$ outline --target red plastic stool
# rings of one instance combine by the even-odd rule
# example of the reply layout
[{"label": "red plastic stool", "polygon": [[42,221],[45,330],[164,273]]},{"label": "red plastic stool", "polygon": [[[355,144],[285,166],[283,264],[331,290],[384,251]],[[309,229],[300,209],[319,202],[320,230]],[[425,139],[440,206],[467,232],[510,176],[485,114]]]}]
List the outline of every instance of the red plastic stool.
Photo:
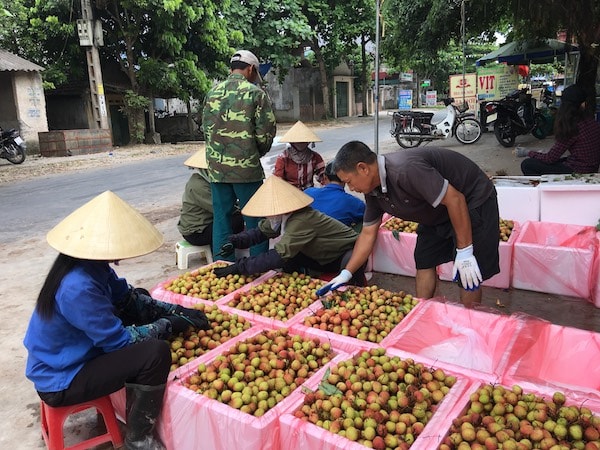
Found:
[{"label": "red plastic stool", "polygon": [[[41,412],[41,419],[42,435],[49,450],[85,450],[103,443],[111,441],[115,448],[123,445],[123,440],[109,395],[100,398],[79,404],[75,405],[60,407],[52,407],[41,401],[40,414]],[[64,447],[64,441],[63,428],[65,420],[72,414],[83,411],[90,408],[95,408],[102,416],[106,426],[107,432],[104,434],[96,436],[69,447]]]}]

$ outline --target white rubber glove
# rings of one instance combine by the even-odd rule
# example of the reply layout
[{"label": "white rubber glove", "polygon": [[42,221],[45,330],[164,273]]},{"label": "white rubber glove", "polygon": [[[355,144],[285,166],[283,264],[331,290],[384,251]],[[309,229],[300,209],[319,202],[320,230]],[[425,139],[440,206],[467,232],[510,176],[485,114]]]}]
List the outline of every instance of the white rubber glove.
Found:
[{"label": "white rubber glove", "polygon": [[353,275],[349,270],[343,269],[339,274],[328,283],[316,291],[317,295],[321,296],[325,294],[331,290],[335,290],[347,283],[352,279]]},{"label": "white rubber glove", "polygon": [[482,278],[477,261],[473,254],[473,246],[470,245],[464,248],[456,250],[456,256],[453,269],[453,279],[457,281],[459,273],[463,288],[467,290],[474,290],[478,288]]}]

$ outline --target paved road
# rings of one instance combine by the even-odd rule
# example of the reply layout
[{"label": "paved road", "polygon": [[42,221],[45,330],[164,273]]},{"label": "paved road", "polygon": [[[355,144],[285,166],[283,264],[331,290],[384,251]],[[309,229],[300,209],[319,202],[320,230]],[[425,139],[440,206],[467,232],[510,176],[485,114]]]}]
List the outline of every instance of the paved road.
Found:
[{"label": "paved road", "polygon": [[[105,190],[111,190],[143,213],[163,208],[178,206],[190,171],[182,164],[189,155],[179,155],[91,169],[45,176],[29,180],[10,183],[0,185],[0,199],[3,211],[0,217],[0,244],[45,233],[72,211]],[[479,164],[482,169],[491,174],[519,175],[518,162],[511,154],[511,149],[502,148],[496,141],[492,133],[485,133],[477,144],[464,146],[453,138],[428,145],[442,145],[465,154]],[[351,140],[361,140],[374,149],[374,119],[356,117],[338,127],[319,127],[313,129],[324,141],[317,144],[316,149],[326,161],[332,159],[343,144]],[[379,127],[379,153],[401,150],[389,133],[390,120],[385,111],[380,114]],[[283,150],[283,144],[275,144],[272,150],[262,159],[266,174],[271,173],[276,156]],[[520,138],[519,144],[533,147],[545,143],[530,136]]]},{"label": "paved road", "polygon": [[[189,170],[182,164],[189,155],[179,155],[164,158],[133,162],[116,166],[51,175],[33,179],[0,185],[0,198],[3,211],[0,217],[0,244],[9,242],[33,235],[44,234],[67,215],[90,199],[106,190],[111,190],[133,206],[142,211],[179,205],[184,186],[189,176]],[[316,130],[324,142],[318,144],[316,148],[326,161],[332,158],[343,143],[353,139],[362,140],[372,146],[374,139],[373,119],[360,118],[350,126],[342,128],[325,128]],[[283,144],[278,144],[263,159],[266,173],[270,173],[277,155],[283,148]],[[387,122],[380,121],[380,143],[393,143],[389,134]]]}]

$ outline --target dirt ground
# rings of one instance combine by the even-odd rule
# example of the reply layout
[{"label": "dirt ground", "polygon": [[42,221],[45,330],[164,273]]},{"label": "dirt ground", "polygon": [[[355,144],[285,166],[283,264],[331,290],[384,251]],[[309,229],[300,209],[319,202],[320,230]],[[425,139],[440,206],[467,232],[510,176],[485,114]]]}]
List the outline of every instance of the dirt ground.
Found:
[{"label": "dirt ground", "polygon": [[[37,294],[57,253],[47,245],[44,235],[26,237],[21,241],[0,247],[3,256],[0,273],[0,303],[3,308],[0,335],[4,350],[0,355],[0,376],[4,381],[0,388],[0,449],[28,449],[45,448],[40,432],[39,413],[39,400],[31,384],[24,376],[26,353],[22,341]],[[137,146],[113,149],[111,159],[104,154],[77,156],[65,158],[45,158],[30,156],[22,166],[7,165],[0,161],[0,184],[72,170],[82,170],[108,164],[126,164],[140,159],[155,158],[178,154],[190,154],[190,147],[185,144],[165,144],[154,146]],[[180,205],[172,205],[161,209],[141,212],[164,234],[165,242],[156,252],[143,257],[122,261],[117,269],[118,273],[135,286],[151,288],[158,283],[181,273],[175,264],[174,244],[180,239],[176,226]],[[584,301],[515,291],[511,292],[492,289],[484,298],[484,304],[503,313],[526,309],[528,314],[548,314],[547,320],[570,320],[570,325],[600,331],[600,316],[595,308]],[[487,155],[466,153],[490,174],[517,174],[519,161],[512,157],[509,149],[494,149]],[[413,293],[414,279],[375,273],[371,282],[387,289],[402,289]],[[454,297],[454,287],[449,283],[442,283],[439,294]],[[76,440],[85,429],[75,426],[69,439]],[[200,259],[192,264],[204,264]],[[476,151],[465,146],[465,151]],[[285,126],[280,128],[280,132],[285,131]],[[541,145],[532,140],[532,145]],[[340,125],[349,125],[350,121]]]}]

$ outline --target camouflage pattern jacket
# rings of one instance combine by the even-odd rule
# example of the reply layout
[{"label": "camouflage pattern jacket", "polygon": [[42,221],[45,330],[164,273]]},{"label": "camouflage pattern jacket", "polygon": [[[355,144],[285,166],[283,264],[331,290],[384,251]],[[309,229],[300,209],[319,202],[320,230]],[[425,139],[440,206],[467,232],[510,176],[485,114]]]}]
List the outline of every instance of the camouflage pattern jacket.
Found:
[{"label": "camouflage pattern jacket", "polygon": [[210,182],[235,183],[255,182],[264,179],[264,172],[259,158],[269,151],[276,132],[276,122],[269,97],[262,89],[247,81],[242,74],[231,73],[228,78],[211,89],[207,95],[203,110],[202,121],[205,137],[209,176]]}]

